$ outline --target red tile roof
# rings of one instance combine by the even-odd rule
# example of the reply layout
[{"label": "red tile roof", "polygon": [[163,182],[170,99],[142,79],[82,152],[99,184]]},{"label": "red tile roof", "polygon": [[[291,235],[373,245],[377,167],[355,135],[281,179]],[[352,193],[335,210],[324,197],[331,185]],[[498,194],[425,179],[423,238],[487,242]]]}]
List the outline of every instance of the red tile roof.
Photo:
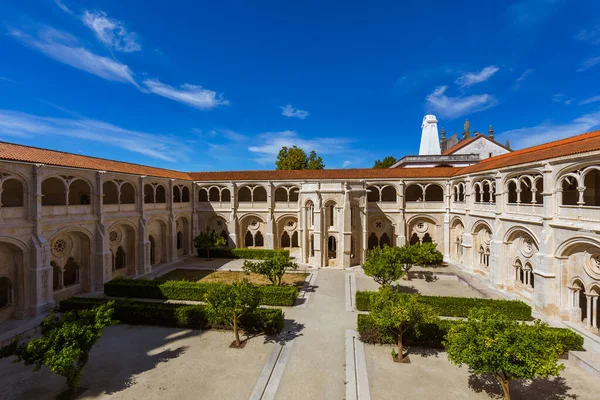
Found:
[{"label": "red tile roof", "polygon": [[110,160],[39,148],[4,142],[0,142],[0,160],[5,160],[35,163],[57,166],[97,170],[158,177],[190,180],[189,176],[186,172],[182,172],[152,167],[129,163]]},{"label": "red tile roof", "polygon": [[[600,150],[600,130],[599,130],[485,159],[476,164],[461,168],[411,168],[296,170],[229,171],[225,172],[183,172],[140,165],[44,149],[4,142],[0,142],[0,160],[16,161],[95,170],[102,170],[112,172],[187,180],[208,181],[296,180],[318,180],[337,179],[341,180],[364,179],[443,178],[459,175],[493,170],[570,155]],[[476,138],[469,138],[466,142]]]}]

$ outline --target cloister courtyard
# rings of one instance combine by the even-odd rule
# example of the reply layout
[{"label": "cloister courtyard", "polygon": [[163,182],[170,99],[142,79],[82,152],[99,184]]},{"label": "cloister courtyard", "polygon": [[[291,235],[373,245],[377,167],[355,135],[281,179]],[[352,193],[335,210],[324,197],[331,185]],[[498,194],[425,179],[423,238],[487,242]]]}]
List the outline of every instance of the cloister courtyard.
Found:
[{"label": "cloister courtyard", "polygon": [[[356,337],[357,312],[354,296],[357,290],[377,290],[378,285],[358,267],[345,270],[302,267],[297,271],[305,281],[294,307],[282,307],[285,313],[285,327],[278,336],[259,335],[247,338],[244,349],[228,348],[233,336],[231,331],[185,329],[121,324],[107,328],[92,352],[81,381],[78,399],[190,399],[387,399],[396,398],[417,399],[478,399],[501,398],[501,391],[496,381],[471,374],[466,366],[460,368],[450,363],[443,351],[412,347],[410,351],[411,364],[393,363],[390,357],[391,345],[362,345]],[[428,295],[487,298],[502,298],[501,294],[476,276],[467,274],[452,266],[445,266],[432,269],[415,269],[411,271],[411,279],[397,282],[400,291]],[[599,399],[600,381],[565,358],[565,369],[558,378],[511,383],[513,399]],[[0,359],[0,399],[53,399],[64,391],[64,379],[44,368],[39,373],[21,364],[11,364],[11,359]],[[192,257],[165,267],[145,278],[181,275],[205,279],[216,276],[213,271],[224,273],[240,271],[244,260],[215,259],[211,261]],[[103,296],[97,292],[88,296]]]}]

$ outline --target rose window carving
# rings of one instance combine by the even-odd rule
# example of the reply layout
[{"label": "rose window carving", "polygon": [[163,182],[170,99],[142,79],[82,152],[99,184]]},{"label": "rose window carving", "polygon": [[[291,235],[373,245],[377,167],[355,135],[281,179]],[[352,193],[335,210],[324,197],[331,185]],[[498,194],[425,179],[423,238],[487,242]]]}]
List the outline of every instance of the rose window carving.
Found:
[{"label": "rose window carving", "polygon": [[415,225],[415,230],[420,233],[424,233],[426,232],[428,228],[428,224],[426,222],[420,221]]},{"label": "rose window carving", "polygon": [[121,239],[121,234],[118,230],[114,230],[109,232],[109,240],[111,244],[115,245],[119,243]]},{"label": "rose window carving", "polygon": [[594,254],[590,256],[588,263],[584,264],[584,268],[586,271],[593,279],[600,280],[600,254]]},{"label": "rose window carving", "polygon": [[52,250],[53,254],[57,257],[62,257],[70,253],[72,246],[72,244],[70,240],[66,237],[60,237],[53,242],[52,246]]},{"label": "rose window carving", "polygon": [[66,249],[67,245],[65,240],[63,239],[58,239],[60,240],[56,240],[54,244],[54,251],[57,253],[63,253]]}]

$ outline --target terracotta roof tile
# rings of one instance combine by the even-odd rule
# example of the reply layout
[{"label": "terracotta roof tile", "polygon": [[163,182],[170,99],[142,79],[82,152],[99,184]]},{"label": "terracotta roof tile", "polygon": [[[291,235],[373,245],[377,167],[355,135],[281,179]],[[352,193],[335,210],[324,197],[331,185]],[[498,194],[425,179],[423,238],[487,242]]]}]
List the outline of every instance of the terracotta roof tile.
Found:
[{"label": "terracotta roof tile", "polygon": [[519,150],[509,153],[485,159],[479,163],[462,168],[457,174],[462,175],[462,174],[493,170],[523,164],[541,161],[554,158],[587,152],[600,150],[600,130],[595,131],[547,143]]},{"label": "terracotta roof tile", "polygon": [[128,163],[110,160],[44,149],[4,142],[0,142],[0,160],[18,161],[76,168],[80,168],[149,176],[190,180],[188,173]]}]

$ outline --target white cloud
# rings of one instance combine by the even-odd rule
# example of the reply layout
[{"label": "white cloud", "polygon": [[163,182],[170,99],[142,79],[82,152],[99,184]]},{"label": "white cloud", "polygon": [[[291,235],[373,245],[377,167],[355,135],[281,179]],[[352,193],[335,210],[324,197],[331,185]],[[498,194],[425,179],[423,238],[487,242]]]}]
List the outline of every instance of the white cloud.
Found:
[{"label": "white cloud", "polygon": [[351,165],[351,161],[347,160],[344,160],[342,164],[342,168],[345,168]]},{"label": "white cloud", "polygon": [[426,97],[428,107],[432,112],[440,117],[451,119],[488,109],[494,106],[498,103],[495,97],[489,94],[471,95],[467,96],[449,97],[444,94],[449,86],[442,86],[435,89],[434,92]]},{"label": "white cloud", "polygon": [[232,130],[226,129],[220,129],[216,130],[212,130],[208,132],[208,134],[211,138],[215,138],[219,137],[224,138],[230,141],[235,142],[240,142],[244,141],[248,138],[247,137]]},{"label": "white cloud", "polygon": [[249,151],[258,155],[254,160],[261,164],[265,164],[270,162],[274,162],[278,153],[283,146],[289,147],[296,146],[302,148],[307,154],[314,149],[319,155],[336,154],[343,153],[348,150],[348,146],[349,140],[344,138],[314,138],[306,139],[302,138],[294,131],[283,131],[281,132],[270,132],[259,135],[256,139],[258,143],[257,145],[248,147]]},{"label": "white cloud", "polygon": [[492,65],[484,68],[478,72],[469,72],[462,75],[456,79],[455,83],[463,88],[472,86],[472,85],[484,82],[491,78],[499,69],[498,67]]},{"label": "white cloud", "polygon": [[63,11],[69,14],[73,14],[73,12],[65,3],[60,0],[55,0],[56,5]]},{"label": "white cloud", "polygon": [[600,57],[592,57],[583,61],[577,71],[580,72],[584,71],[595,66],[600,63]]},{"label": "white cloud", "polygon": [[282,111],[281,115],[287,116],[288,117],[292,117],[301,119],[305,119],[309,114],[309,112],[304,110],[302,110],[295,108],[290,104],[288,104],[288,105],[280,107]]},{"label": "white cloud", "polygon": [[147,91],[178,102],[200,109],[211,109],[220,105],[229,105],[229,101],[222,98],[222,95],[215,92],[196,85],[186,84],[181,85],[180,88],[175,88],[167,84],[163,84],[157,79],[147,79],[142,82]]},{"label": "white cloud", "polygon": [[127,82],[136,85],[133,77],[133,73],[128,66],[113,59],[97,55],[84,48],[79,46],[77,39],[70,34],[46,27],[44,27],[34,36],[20,30],[12,29],[8,31],[10,35],[25,45],[38,51],[55,60],[73,67],[93,74],[107,80],[121,82]]},{"label": "white cloud", "polygon": [[2,76],[0,76],[0,80],[9,82],[13,83],[17,83],[16,81]]},{"label": "white cloud", "polygon": [[513,84],[513,89],[516,90],[520,88],[520,85],[524,80],[527,76],[534,72],[534,71],[535,70],[530,68],[523,72],[515,81],[514,86]]},{"label": "white cloud", "polygon": [[32,138],[43,136],[58,139],[64,137],[87,141],[120,148],[154,158],[171,162],[181,161],[182,154],[186,159],[190,149],[177,138],[167,135],[152,134],[144,132],[128,130],[106,122],[84,118],[65,118],[45,117],[9,110],[0,110],[0,131],[2,135],[17,137]]},{"label": "white cloud", "polygon": [[108,17],[105,12],[97,11],[90,11],[85,10],[82,19],[84,24],[93,31],[98,40],[108,47],[117,51],[126,52],[141,51],[141,46],[138,41],[137,34],[133,32],[129,32],[126,28],[123,22]]},{"label": "white cloud", "polygon": [[501,133],[502,139],[509,139],[513,148],[521,148],[528,147],[564,138],[581,134],[592,130],[600,126],[600,111],[583,115],[569,122],[557,124],[550,122],[543,122],[538,125],[531,127],[525,127]]},{"label": "white cloud", "polygon": [[578,40],[592,43],[592,44],[596,45],[600,44],[600,24],[593,27],[586,29],[581,29],[575,37]]},{"label": "white cloud", "polygon": [[566,95],[565,95],[561,93],[556,93],[558,94],[553,95],[552,100],[553,102],[558,103],[563,103],[567,105],[569,105],[576,99],[574,98],[567,98]]},{"label": "white cloud", "polygon": [[596,96],[594,96],[584,99],[578,103],[581,105],[583,105],[592,103],[596,102],[600,102],[600,95]]}]

